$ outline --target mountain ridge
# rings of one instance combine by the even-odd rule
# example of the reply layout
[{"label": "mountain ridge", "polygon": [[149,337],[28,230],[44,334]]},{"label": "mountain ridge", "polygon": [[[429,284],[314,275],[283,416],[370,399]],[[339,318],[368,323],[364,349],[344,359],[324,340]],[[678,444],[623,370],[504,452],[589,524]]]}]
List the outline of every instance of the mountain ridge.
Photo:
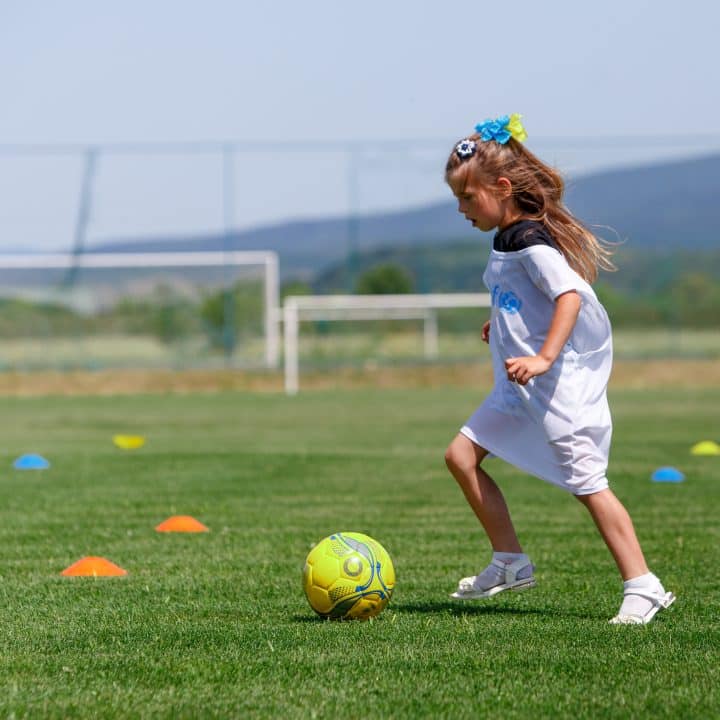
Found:
[{"label": "mountain ridge", "polygon": [[[607,240],[621,242],[631,250],[710,249],[717,246],[720,223],[720,154],[705,156],[630,168],[609,170],[575,178],[567,182],[565,201],[574,214]],[[455,202],[449,198],[447,202],[435,203],[417,208],[359,216],[295,220],[232,233],[228,236],[219,233],[199,236],[104,241],[89,248],[98,252],[130,252],[210,250],[273,250],[279,253],[283,277],[310,278],[347,257],[350,251],[360,254],[386,247],[441,245],[483,238],[456,211]]]}]

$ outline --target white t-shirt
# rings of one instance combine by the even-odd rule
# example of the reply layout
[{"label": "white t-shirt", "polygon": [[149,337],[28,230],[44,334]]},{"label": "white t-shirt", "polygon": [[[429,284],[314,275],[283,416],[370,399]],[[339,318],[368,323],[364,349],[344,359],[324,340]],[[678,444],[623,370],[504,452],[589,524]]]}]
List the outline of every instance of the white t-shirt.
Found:
[{"label": "white t-shirt", "polygon": [[[589,284],[570,268],[563,255],[551,245],[534,244],[508,253],[492,249],[483,279],[492,297],[490,343],[495,383],[492,391],[461,431],[477,444],[514,465],[577,494],[596,492],[607,487],[606,472],[612,425],[605,392],[612,364],[612,344],[610,324],[606,313]],[[569,291],[577,291],[582,301],[578,319],[567,342],[548,372],[533,378],[524,387],[508,379],[504,360],[514,357],[536,355],[544,344],[555,309],[555,298]]]}]

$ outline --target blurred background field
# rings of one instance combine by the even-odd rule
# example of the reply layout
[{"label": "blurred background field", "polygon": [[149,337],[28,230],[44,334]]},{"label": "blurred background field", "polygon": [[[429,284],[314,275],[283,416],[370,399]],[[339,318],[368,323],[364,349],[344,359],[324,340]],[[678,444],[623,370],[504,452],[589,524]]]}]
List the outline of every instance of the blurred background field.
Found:
[{"label": "blurred background field", "polygon": [[[190,338],[169,348],[152,336],[101,335],[93,337],[11,339],[2,342],[3,371],[139,369],[228,369],[227,358],[221,353],[212,351],[203,337]],[[379,367],[489,363],[489,350],[480,340],[480,329],[472,332],[442,333],[438,336],[438,354],[429,359],[424,356],[424,340],[422,328],[400,330],[396,328],[379,326],[360,333],[357,327],[348,328],[345,332],[305,332],[300,341],[299,350],[303,374],[324,369],[364,368],[372,370]],[[709,329],[615,330],[614,347],[616,360],[712,360],[720,357],[720,331]],[[234,354],[232,368],[247,372],[262,367],[264,344],[259,337]]]},{"label": "blurred background field", "polygon": [[[0,65],[13,69],[0,77],[5,109],[0,122],[0,372],[146,370],[276,372],[282,361],[267,328],[283,332],[281,309],[288,295],[479,293],[492,236],[474,231],[460,215],[442,174],[453,144],[486,117],[520,111],[529,134],[526,146],[563,175],[570,210],[616,249],[617,272],[602,272],[595,287],[614,324],[618,359],[716,359],[720,334],[720,126],[712,73],[716,3],[692,0],[693,12],[652,11],[616,0],[590,7],[557,0],[547,6],[522,1],[514,51],[508,54],[502,34],[484,38],[486,56],[505,58],[504,71],[485,78],[482,99],[467,90],[477,61],[477,49],[456,41],[463,4],[428,5],[420,12],[407,0],[353,14],[342,6],[304,11],[284,0],[276,11],[221,0],[213,12],[160,0],[150,8],[133,1],[102,12],[90,3],[46,8],[41,29],[27,5],[10,4],[0,24]],[[438,312],[438,351],[429,352],[418,322],[307,321],[299,329],[301,375],[361,368],[482,363],[485,349],[475,343],[485,312],[459,310]],[[231,264],[231,253],[272,253],[277,260],[277,278],[258,266]],[[170,258],[185,253],[217,253],[215,266],[173,266]],[[533,55],[539,34],[546,38],[542,64]],[[547,87],[573,87],[573,94],[548,96]],[[167,265],[148,261],[150,252],[167,257]],[[86,266],[92,260],[115,259],[106,267]],[[669,103],[686,111],[680,120],[669,111]]]},{"label": "blurred background field", "polygon": [[[486,293],[482,278],[492,238],[469,229],[456,212],[440,173],[446,148],[432,142],[433,171],[415,175],[412,149],[369,145],[363,150],[341,144],[336,151],[335,180],[348,189],[374,175],[360,163],[338,178],[345,153],[368,154],[398,163],[410,185],[397,199],[398,210],[381,210],[356,199],[337,217],[281,221],[245,230],[238,222],[236,203],[251,191],[228,170],[213,199],[224,210],[225,228],[213,231],[213,222],[191,234],[142,232],[142,215],[149,224],[157,208],[139,207],[136,235],[113,239],[102,220],[109,210],[133,201],[130,187],[107,185],[89,171],[74,183],[75,196],[65,196],[66,221],[37,236],[37,223],[46,227],[49,198],[27,184],[11,185],[12,174],[38,156],[55,159],[53,148],[0,147],[0,156],[14,161],[0,166],[8,182],[8,198],[26,210],[4,218],[7,241],[0,252],[0,370],[28,370],[132,368],[256,369],[278,367],[279,355],[269,349],[269,331],[283,334],[282,306],[288,296],[456,293]],[[604,239],[615,244],[617,272],[601,272],[595,287],[613,322],[617,358],[716,358],[720,344],[720,253],[717,242],[720,217],[714,196],[720,187],[720,154],[699,153],[691,143],[672,146],[686,158],[666,160],[661,152],[653,164],[591,168],[596,143],[589,139],[575,145],[576,157],[586,159],[583,169],[566,170],[569,206]],[[316,319],[301,323],[299,353],[304,370],[368,363],[469,362],[484,356],[476,341],[487,311],[459,309],[436,311],[437,346],[428,357],[419,321]],[[80,163],[118,165],[112,147],[80,148],[58,151]],[[230,258],[236,252],[272,255],[276,269],[232,265]],[[210,146],[208,154],[237,164],[251,155],[242,145]],[[133,165],[140,178],[154,163],[151,145],[140,150]],[[201,253],[216,253],[213,267],[186,259],[184,267],[173,266],[173,258],[202,258]],[[167,149],[188,161],[185,172],[193,173],[189,149]],[[623,139],[606,139],[603,145],[621,150]],[[419,204],[411,189],[418,186],[428,199]],[[323,158],[323,144],[309,156]],[[108,267],[86,267],[90,260]],[[537,151],[547,142],[539,137]]]}]

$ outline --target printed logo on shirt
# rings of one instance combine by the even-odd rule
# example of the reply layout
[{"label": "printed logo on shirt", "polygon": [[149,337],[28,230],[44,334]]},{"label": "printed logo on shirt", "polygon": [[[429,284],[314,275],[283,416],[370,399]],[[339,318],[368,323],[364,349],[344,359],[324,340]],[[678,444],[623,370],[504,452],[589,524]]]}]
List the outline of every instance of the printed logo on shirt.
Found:
[{"label": "printed logo on shirt", "polygon": [[502,292],[500,286],[497,285],[492,288],[491,299],[492,305],[496,306],[502,311],[512,314],[517,314],[522,306],[522,301],[516,294],[511,291]]}]

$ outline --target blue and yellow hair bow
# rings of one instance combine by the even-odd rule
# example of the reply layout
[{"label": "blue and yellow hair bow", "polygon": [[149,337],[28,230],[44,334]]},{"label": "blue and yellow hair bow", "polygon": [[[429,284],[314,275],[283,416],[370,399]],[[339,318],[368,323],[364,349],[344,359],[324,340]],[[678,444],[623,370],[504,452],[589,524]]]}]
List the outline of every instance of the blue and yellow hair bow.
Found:
[{"label": "blue and yellow hair bow", "polygon": [[493,120],[488,119],[476,125],[475,129],[483,141],[487,141],[494,140],[499,143],[505,145],[512,137],[520,142],[524,142],[527,138],[527,133],[522,124],[520,114],[516,113],[509,116],[505,115]]}]

